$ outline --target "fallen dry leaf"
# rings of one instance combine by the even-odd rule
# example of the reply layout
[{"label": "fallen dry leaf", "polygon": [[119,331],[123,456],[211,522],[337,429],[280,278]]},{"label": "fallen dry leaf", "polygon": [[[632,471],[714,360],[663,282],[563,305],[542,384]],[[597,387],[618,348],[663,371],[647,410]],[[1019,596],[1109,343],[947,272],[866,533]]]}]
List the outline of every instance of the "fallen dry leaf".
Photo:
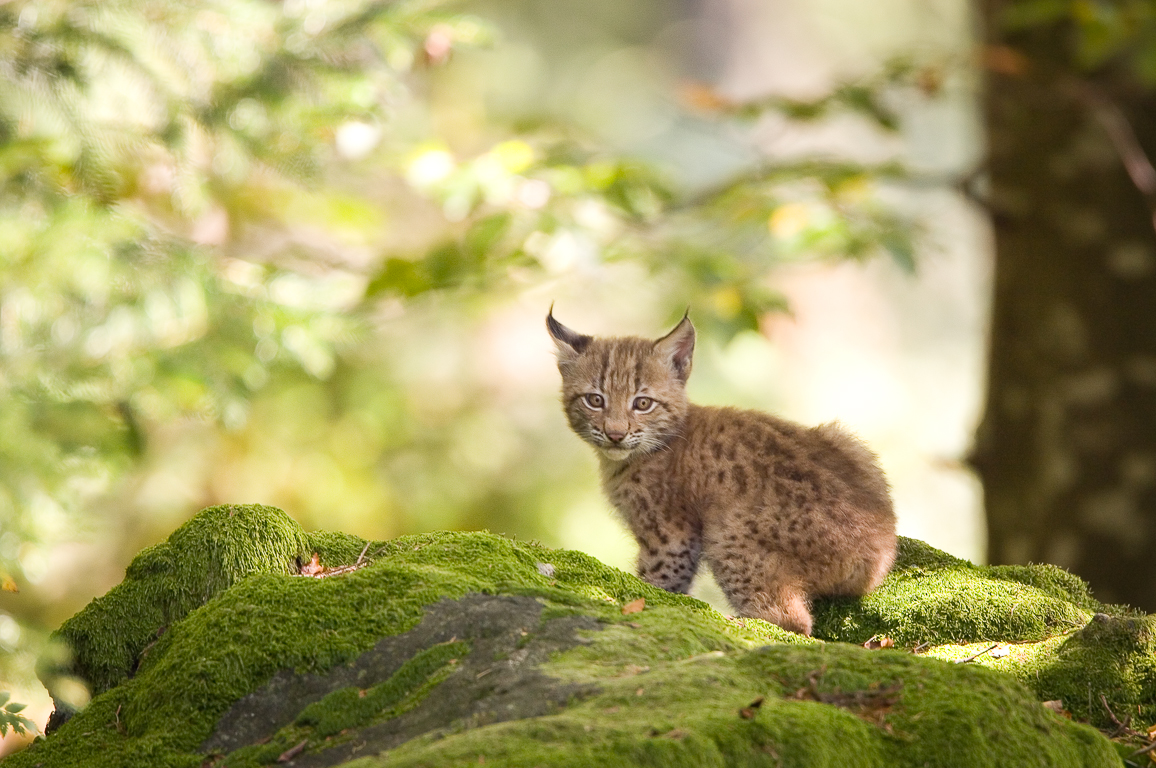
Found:
[{"label": "fallen dry leaf", "polygon": [[1062,700],[1050,700],[1042,702],[1042,705],[1046,708],[1058,713],[1063,712],[1063,704]]},{"label": "fallen dry leaf", "polygon": [[885,636],[875,635],[863,644],[864,648],[873,650],[894,647],[894,640]]},{"label": "fallen dry leaf", "polygon": [[740,709],[739,714],[743,719],[753,719],[757,711],[761,706],[765,699],[761,696],[759,696],[748,705],[747,707]]},{"label": "fallen dry leaf", "polygon": [[640,612],[645,608],[645,598],[639,598],[626,604],[622,607],[621,612],[623,615],[627,615]]},{"label": "fallen dry leaf", "polygon": [[1156,740],[1156,723],[1148,728],[1146,732],[1149,740]]},{"label": "fallen dry leaf", "polygon": [[301,566],[297,575],[315,578],[323,578],[342,575],[358,570],[371,564],[369,560],[364,559],[365,549],[354,564],[330,567],[324,566],[320,563],[320,557],[318,553],[313,553],[311,561]]},{"label": "fallen dry leaf", "polygon": [[282,763],[289,762],[302,752],[303,752],[307,744],[307,740],[302,740],[300,743],[282,753],[277,759],[277,762]]},{"label": "fallen dry leaf", "polygon": [[319,553],[314,552],[310,563],[302,565],[300,571],[300,575],[313,576],[321,573],[326,569],[321,565]]},{"label": "fallen dry leaf", "polygon": [[19,592],[18,586],[12,577],[7,573],[0,571],[0,590],[8,592]]}]

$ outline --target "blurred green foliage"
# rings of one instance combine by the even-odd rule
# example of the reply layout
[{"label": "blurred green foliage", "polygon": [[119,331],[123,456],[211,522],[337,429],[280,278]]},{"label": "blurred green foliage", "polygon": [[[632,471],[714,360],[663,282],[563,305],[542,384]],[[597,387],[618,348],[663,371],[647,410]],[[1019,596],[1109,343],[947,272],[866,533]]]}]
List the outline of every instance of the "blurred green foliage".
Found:
[{"label": "blurred green foliage", "polygon": [[[913,268],[912,224],[879,194],[905,170],[810,158],[785,163],[753,156],[729,175],[691,185],[673,168],[611,139],[564,109],[488,106],[479,117],[465,109],[473,77],[513,42],[493,8],[432,0],[196,0],[15,0],[0,5],[0,572],[22,587],[43,582],[58,543],[121,524],[129,552],[158,533],[142,520],[154,512],[180,517],[217,500],[277,502],[316,526],[337,515],[371,537],[432,528],[484,527],[546,537],[539,513],[588,480],[568,467],[567,450],[536,438],[537,407],[503,401],[473,340],[461,333],[491,306],[530,288],[630,263],[661,285],[672,318],[690,304],[706,337],[728,339],[784,305],[767,276],[774,265],[797,257],[863,257],[882,251]],[[901,66],[817,100],[732,103],[703,86],[671,87],[665,106],[705,131],[730,135],[769,110],[802,121],[850,111],[886,132],[899,123],[887,93],[905,89],[932,95],[923,69]],[[624,21],[604,2],[586,9],[603,24],[601,46],[646,44],[644,19],[672,12],[652,2]],[[29,631],[0,632],[12,676],[28,669]],[[21,606],[24,629],[61,620],[50,605],[32,599]]]},{"label": "blurred green foliage", "polygon": [[1071,40],[1070,61],[1081,69],[1091,72],[1122,66],[1128,70],[1146,87],[1156,86],[1156,4],[1149,0],[1018,0],[1007,5],[1003,13],[1004,23],[1011,29],[1044,29],[1061,23],[1068,28]]}]

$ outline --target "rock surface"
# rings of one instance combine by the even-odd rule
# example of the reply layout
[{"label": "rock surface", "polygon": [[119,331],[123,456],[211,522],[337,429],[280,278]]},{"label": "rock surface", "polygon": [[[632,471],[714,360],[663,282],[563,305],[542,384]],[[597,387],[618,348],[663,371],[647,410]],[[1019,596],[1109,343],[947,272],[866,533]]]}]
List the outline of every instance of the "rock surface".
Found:
[{"label": "rock surface", "polygon": [[[175,767],[504,765],[509,766],[1122,766],[1129,751],[1090,727],[1111,725],[1110,710],[1145,726],[1156,719],[1156,657],[1151,617],[1096,603],[1080,580],[1053,566],[977,567],[912,540],[902,540],[899,562],[882,587],[863,599],[826,601],[815,606],[817,639],[800,637],[758,620],[730,620],[693,598],[666,593],[580,553],[515,542],[487,533],[432,533],[375,543],[336,533],[305,533],[282,511],[261,506],[220,506],[205,510],[130,565],[123,583],[67,621],[56,634],[74,649],[71,664],[43,671],[50,690],[61,675],[80,677],[95,693],[91,703],[45,739],[4,761],[4,768],[87,766]],[[315,552],[328,568],[359,563],[363,567],[319,578],[297,575]],[[1075,718],[1066,719],[1040,704],[1058,698]],[[868,650],[861,645],[872,638],[894,641],[894,649]],[[623,614],[623,608],[641,598],[643,610]]]}]

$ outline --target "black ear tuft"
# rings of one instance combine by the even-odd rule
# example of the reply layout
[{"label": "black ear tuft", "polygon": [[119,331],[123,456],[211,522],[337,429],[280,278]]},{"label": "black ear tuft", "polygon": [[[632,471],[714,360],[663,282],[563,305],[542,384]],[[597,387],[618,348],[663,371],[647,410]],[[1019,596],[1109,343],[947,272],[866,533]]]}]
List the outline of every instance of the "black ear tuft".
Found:
[{"label": "black ear tuft", "polygon": [[580,334],[568,328],[552,317],[552,305],[545,321],[548,331],[558,347],[560,354],[564,352],[563,345],[574,353],[579,354],[583,352],[593,340],[591,336]]}]

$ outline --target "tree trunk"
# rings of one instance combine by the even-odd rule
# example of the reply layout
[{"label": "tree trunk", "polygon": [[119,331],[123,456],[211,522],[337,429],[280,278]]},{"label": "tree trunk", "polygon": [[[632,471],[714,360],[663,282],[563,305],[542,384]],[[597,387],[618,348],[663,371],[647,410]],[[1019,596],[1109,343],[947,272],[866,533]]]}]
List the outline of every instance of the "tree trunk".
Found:
[{"label": "tree trunk", "polygon": [[990,202],[994,218],[996,263],[987,406],[972,459],[985,486],[990,563],[1052,562],[1068,568],[1090,582],[1097,598],[1156,611],[1156,239],[1150,202],[1136,186],[1146,161],[1136,150],[1156,151],[1156,98],[1121,71],[1083,78],[1072,63],[1070,29],[1050,25],[1008,34],[997,23],[1004,2],[985,0],[987,70],[986,117],[989,146]]}]

